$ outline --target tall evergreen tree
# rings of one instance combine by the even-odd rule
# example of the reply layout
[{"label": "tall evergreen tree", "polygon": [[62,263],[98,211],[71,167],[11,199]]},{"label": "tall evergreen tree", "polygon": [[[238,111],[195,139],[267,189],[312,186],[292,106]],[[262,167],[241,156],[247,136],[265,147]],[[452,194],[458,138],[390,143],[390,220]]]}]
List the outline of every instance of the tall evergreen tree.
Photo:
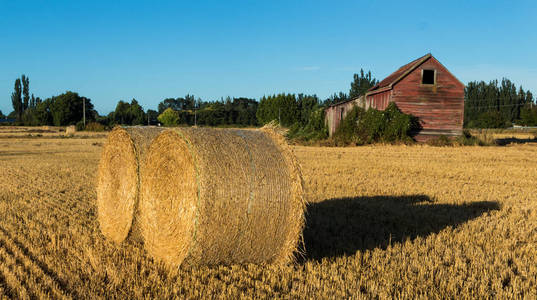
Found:
[{"label": "tall evergreen tree", "polygon": [[263,96],[260,101],[256,115],[260,124],[265,124],[271,121],[275,120],[283,126],[290,126],[299,121],[298,109],[298,105],[295,94],[282,94],[267,96]]},{"label": "tall evergreen tree", "polygon": [[326,106],[341,102],[347,101],[349,98],[349,97],[346,93],[340,92],[338,93],[331,94],[329,98],[328,98],[323,101],[323,105]]},{"label": "tall evergreen tree", "polygon": [[465,103],[464,122],[466,127],[506,127],[515,122],[520,121],[522,108],[528,103],[533,103],[533,96],[530,91],[526,91],[520,86],[517,92],[516,85],[508,79],[504,78],[501,81],[495,80],[485,83],[484,81],[478,82],[469,82],[465,88]]},{"label": "tall evergreen tree", "polygon": [[23,107],[22,111],[28,110],[30,97],[29,90],[29,78],[23,74],[21,77],[22,84],[23,88],[22,90],[23,96]]},{"label": "tall evergreen tree", "polygon": [[130,114],[130,124],[133,125],[143,125],[147,123],[146,116],[143,109],[139,104],[137,100],[136,99],[132,99],[128,111],[129,116]]},{"label": "tall evergreen tree", "polygon": [[19,122],[22,118],[23,105],[22,100],[22,92],[21,81],[18,77],[15,81],[14,88],[14,92],[13,92],[11,97],[12,103],[13,108]]},{"label": "tall evergreen tree", "polygon": [[375,86],[379,81],[372,77],[370,70],[366,74],[362,68],[359,74],[354,74],[353,78],[353,82],[351,82],[351,87],[349,93],[349,98],[352,99],[360,96],[365,94],[369,88]]},{"label": "tall evergreen tree", "polygon": [[36,105],[36,100],[34,96],[34,94],[32,94],[30,100],[30,108],[34,109]]}]

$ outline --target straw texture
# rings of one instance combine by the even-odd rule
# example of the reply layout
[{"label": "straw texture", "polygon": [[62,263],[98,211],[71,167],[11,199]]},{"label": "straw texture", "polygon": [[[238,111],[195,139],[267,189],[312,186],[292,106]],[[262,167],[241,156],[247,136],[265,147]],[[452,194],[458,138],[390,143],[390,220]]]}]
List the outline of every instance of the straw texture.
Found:
[{"label": "straw texture", "polygon": [[284,141],[273,132],[256,130],[194,128],[178,128],[163,132],[156,137],[149,148],[145,167],[141,173],[143,185],[140,207],[141,226],[146,248],[151,255],[169,265],[203,265],[242,263],[283,263],[291,260],[296,249],[304,222],[303,182],[296,161]]},{"label": "straw texture", "polygon": [[146,152],[152,140],[163,130],[155,127],[116,127],[110,133],[102,151],[98,170],[97,189],[97,214],[100,228],[103,235],[118,244],[128,238],[134,241],[142,242],[142,237],[138,222],[140,190],[143,186],[139,173],[143,169]]}]

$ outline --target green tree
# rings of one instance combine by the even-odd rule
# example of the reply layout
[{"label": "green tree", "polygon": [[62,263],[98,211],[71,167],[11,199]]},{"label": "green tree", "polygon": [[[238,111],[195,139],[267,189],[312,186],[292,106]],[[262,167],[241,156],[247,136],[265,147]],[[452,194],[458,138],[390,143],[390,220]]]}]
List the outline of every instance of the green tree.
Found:
[{"label": "green tree", "polygon": [[196,107],[196,103],[195,96],[193,95],[188,94],[184,97],[182,109],[185,110],[192,110]]},{"label": "green tree", "polygon": [[183,109],[184,99],[182,98],[167,98],[158,104],[158,113],[160,114],[164,112],[167,108],[171,108],[176,111],[182,110]]},{"label": "green tree", "polygon": [[349,98],[350,97],[346,94],[342,92],[338,92],[340,93],[335,93],[325,100],[324,99],[323,105],[326,106],[337,103],[347,101]]},{"label": "green tree", "polygon": [[531,92],[525,91],[521,86],[517,89],[515,84],[508,79],[504,78],[500,81],[496,80],[490,81],[489,83],[473,81],[467,84],[465,88],[465,104],[464,121],[465,127],[471,127],[484,128],[490,126],[503,127],[508,126],[520,119],[522,108],[529,103],[533,103],[533,96]]},{"label": "green tree", "polygon": [[23,111],[27,110],[29,107],[29,102],[30,98],[29,91],[29,78],[27,77],[23,74],[21,78],[23,89],[22,88],[23,100]]},{"label": "green tree", "polygon": [[95,120],[97,114],[93,107],[90,99],[80,96],[74,92],[68,91],[60,95],[50,98],[50,110],[52,114],[53,124],[57,126],[73,125],[82,120],[83,114],[83,104],[85,101],[86,111],[86,120],[89,121]]},{"label": "green tree", "polygon": [[311,95],[297,94],[297,121],[302,127],[306,126],[313,112],[318,109],[319,104],[319,100],[316,95]]},{"label": "green tree", "polygon": [[2,112],[0,109],[0,119],[5,119],[6,117]]},{"label": "green tree", "polygon": [[370,70],[365,74],[363,69],[361,69],[359,74],[353,74],[353,82],[351,82],[351,87],[349,93],[349,98],[352,99],[364,95],[367,91],[369,89],[377,84],[378,84],[378,80],[372,77]]},{"label": "green tree", "polygon": [[52,104],[52,99],[48,99],[46,100],[41,102],[41,101],[37,104],[34,112],[34,116],[36,120],[36,122],[40,125],[53,125],[53,120],[51,108]]},{"label": "green tree", "polygon": [[280,94],[276,95],[268,96],[263,96],[260,101],[256,115],[258,120],[260,124],[265,124],[274,120],[278,121],[282,126],[290,126],[294,124],[298,120],[296,95],[292,94]]},{"label": "green tree", "polygon": [[18,77],[15,81],[14,87],[14,91],[11,96],[12,104],[15,113],[17,117],[17,119],[19,122],[22,118],[23,105],[22,100],[22,92],[21,81]]},{"label": "green tree", "polygon": [[305,140],[305,141],[312,140],[317,140],[324,139],[328,137],[328,128],[325,122],[325,112],[323,107],[319,106],[311,110],[306,124],[302,125],[298,122],[293,125],[288,132],[287,137],[294,139]]},{"label": "green tree", "polygon": [[145,114],[143,108],[139,104],[137,100],[136,99],[132,99],[128,112],[130,116],[131,120],[130,124],[133,125],[143,125],[147,122]]},{"label": "green tree", "polygon": [[179,117],[178,113],[171,108],[167,108],[165,111],[158,116],[158,120],[165,126],[175,126],[175,125],[179,124]]},{"label": "green tree", "polygon": [[15,111],[13,111],[11,112],[7,115],[8,120],[9,119],[11,119],[16,120],[18,116]]},{"label": "green tree", "polygon": [[121,124],[126,125],[124,124],[130,125],[131,121],[131,117],[129,112],[130,106],[130,104],[121,100],[117,103],[115,110],[113,114],[113,119],[116,124]]},{"label": "green tree", "polygon": [[118,124],[129,125],[143,125],[147,123],[146,116],[142,107],[141,107],[136,99],[132,99],[131,103],[125,102],[121,100],[119,101],[113,114],[113,118],[114,123]]},{"label": "green tree", "polygon": [[520,125],[527,126],[537,126],[537,106],[532,103],[529,103],[531,104],[525,106],[521,111],[520,120]]},{"label": "green tree", "polygon": [[154,110],[148,109],[146,113],[146,114],[148,121],[148,125],[156,125],[158,122],[158,112]]},{"label": "green tree", "polygon": [[231,110],[227,112],[230,114],[228,119],[230,124],[235,124],[243,126],[251,126],[256,125],[256,113],[258,105],[257,100],[241,97],[239,98],[234,98],[231,106]]},{"label": "green tree", "polygon": [[35,99],[34,94],[32,94],[30,100],[30,106],[28,107],[33,108],[37,107],[36,106],[36,97]]},{"label": "green tree", "polygon": [[216,126],[227,124],[226,113],[223,102],[214,101],[216,102],[204,103],[200,105],[202,106],[197,112],[197,123],[201,125]]}]

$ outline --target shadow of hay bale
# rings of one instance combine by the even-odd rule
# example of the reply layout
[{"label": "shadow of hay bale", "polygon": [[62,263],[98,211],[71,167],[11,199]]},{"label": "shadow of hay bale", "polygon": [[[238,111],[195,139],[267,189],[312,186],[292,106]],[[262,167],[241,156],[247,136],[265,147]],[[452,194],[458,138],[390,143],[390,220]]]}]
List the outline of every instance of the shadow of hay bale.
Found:
[{"label": "shadow of hay bale", "polygon": [[304,239],[306,251],[305,259],[319,260],[325,257],[334,257],[352,254],[359,250],[368,250],[376,248],[386,249],[388,245],[419,237],[425,237],[431,234],[436,233],[449,226],[455,227],[465,222],[478,217],[486,212],[500,209],[498,202],[485,201],[459,205],[443,204],[436,204],[426,195],[411,195],[409,196],[381,196],[328,199],[318,203],[311,203],[307,205],[306,224],[304,232]]},{"label": "shadow of hay bale", "polygon": [[505,138],[497,139],[495,140],[495,144],[499,146],[503,146],[511,144],[518,144],[533,143],[537,143],[537,138],[525,138],[527,139],[521,138],[523,139],[519,138],[512,137],[510,138]]}]

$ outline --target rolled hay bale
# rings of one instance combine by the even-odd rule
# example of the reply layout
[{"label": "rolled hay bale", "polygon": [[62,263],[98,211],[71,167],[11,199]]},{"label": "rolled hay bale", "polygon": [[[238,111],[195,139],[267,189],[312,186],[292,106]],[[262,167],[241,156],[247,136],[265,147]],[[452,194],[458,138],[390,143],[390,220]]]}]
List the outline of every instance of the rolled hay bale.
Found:
[{"label": "rolled hay bale", "polygon": [[145,168],[141,171],[143,186],[140,215],[144,246],[150,255],[170,266],[187,265],[205,265],[243,263],[284,263],[293,259],[304,224],[304,211],[305,205],[302,179],[298,165],[287,145],[273,133],[268,131],[250,130],[195,128],[178,128],[163,132],[153,140],[147,155]]},{"label": "rolled hay bale", "polygon": [[76,127],[74,125],[70,125],[65,128],[65,134],[66,136],[70,135],[74,135],[76,131]]},{"label": "rolled hay bale", "polygon": [[98,169],[97,188],[97,215],[100,229],[105,237],[119,244],[128,238],[139,242],[143,241],[139,225],[138,213],[141,184],[139,173],[143,167],[147,151],[151,142],[163,129],[152,127],[116,127],[109,133],[108,138],[102,150]]}]

